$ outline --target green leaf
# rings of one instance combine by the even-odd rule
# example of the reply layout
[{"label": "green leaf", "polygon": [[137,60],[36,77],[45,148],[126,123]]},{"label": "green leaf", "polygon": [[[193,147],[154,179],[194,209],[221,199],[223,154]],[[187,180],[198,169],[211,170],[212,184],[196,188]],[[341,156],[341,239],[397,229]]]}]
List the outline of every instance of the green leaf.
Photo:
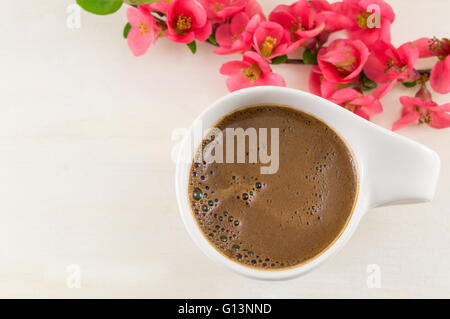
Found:
[{"label": "green leaf", "polygon": [[367,77],[364,73],[365,72],[361,72],[360,76],[361,78],[361,88],[363,91],[372,90],[370,89],[375,89],[378,85],[378,84]]},{"label": "green leaf", "polygon": [[100,15],[105,15],[113,13],[120,9],[122,5],[122,0],[77,0],[77,3],[85,10],[92,13]]},{"label": "green leaf", "polygon": [[306,64],[317,65],[317,53],[313,50],[308,50],[310,49],[303,51],[303,62]]},{"label": "green leaf", "polygon": [[193,54],[195,54],[197,49],[196,41],[195,40],[193,41],[192,42],[187,44],[188,48],[190,49]]},{"label": "green leaf", "polygon": [[288,58],[287,55],[281,55],[283,56],[278,56],[272,59],[271,65],[272,64],[281,64],[285,62],[286,62],[287,58]]},{"label": "green leaf", "polygon": [[141,5],[151,3],[157,2],[160,0],[123,0],[123,2],[133,5]]},{"label": "green leaf", "polygon": [[123,37],[126,39],[128,36],[129,31],[131,30],[131,26],[130,23],[127,23],[124,28],[123,33]]},{"label": "green leaf", "polygon": [[219,45],[218,44],[215,37],[214,30],[209,37],[208,40],[209,42],[215,45]]},{"label": "green leaf", "polygon": [[416,86],[417,82],[418,81],[413,81],[411,82],[402,82],[403,85],[408,88],[412,88],[412,87]]}]

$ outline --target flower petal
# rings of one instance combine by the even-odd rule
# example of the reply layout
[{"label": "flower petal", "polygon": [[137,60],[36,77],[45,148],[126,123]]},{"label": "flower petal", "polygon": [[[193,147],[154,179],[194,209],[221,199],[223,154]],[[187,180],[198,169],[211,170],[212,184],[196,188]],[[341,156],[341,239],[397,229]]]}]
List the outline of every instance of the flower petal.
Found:
[{"label": "flower petal", "polygon": [[137,27],[141,18],[141,14],[139,10],[135,8],[131,7],[129,7],[126,12],[127,18],[131,26]]},{"label": "flower petal", "polygon": [[246,13],[241,12],[233,16],[233,17],[230,23],[230,31],[233,36],[236,37],[236,35],[242,33],[245,29],[250,20]]},{"label": "flower petal", "polygon": [[372,95],[375,97],[373,98],[380,99],[382,98],[397,84],[398,80],[396,79],[392,80],[391,80],[388,82],[380,84],[373,92]]},{"label": "flower petal", "polygon": [[430,111],[437,112],[450,112],[450,103],[447,103],[439,106],[435,106],[427,107]]},{"label": "flower petal", "polygon": [[253,86],[252,83],[245,79],[242,74],[236,74],[229,76],[227,80],[226,81],[227,88],[228,88],[230,92],[234,92],[234,91],[248,87]]},{"label": "flower petal", "polygon": [[219,25],[219,26],[216,30],[215,37],[218,44],[223,47],[231,47],[233,43],[230,24],[226,23],[224,24]]},{"label": "flower petal", "polygon": [[285,80],[284,79],[281,75],[274,73],[270,72],[265,74],[261,77],[261,81],[266,85],[283,86],[283,87],[286,86]]},{"label": "flower petal", "polygon": [[166,38],[174,42],[181,43],[189,43],[195,40],[195,36],[194,32],[189,32],[183,35],[177,33],[172,30],[173,29],[168,28],[165,33]]},{"label": "flower petal", "polygon": [[138,29],[134,28],[132,28],[129,33],[127,38],[127,42],[130,49],[135,56],[140,56],[146,53],[148,49],[152,43],[153,37],[150,35],[141,35]]},{"label": "flower petal", "polygon": [[444,112],[432,112],[430,116],[431,116],[431,121],[430,126],[434,128],[441,129],[450,127],[450,114],[448,114]]},{"label": "flower petal", "polygon": [[401,116],[403,117],[393,123],[392,130],[395,131],[403,127],[411,124],[419,120],[420,116],[419,112],[415,111],[414,111]]},{"label": "flower petal", "polygon": [[309,79],[309,91],[314,94],[320,96],[322,96],[321,91],[321,77],[323,77],[318,67],[316,66],[315,66],[311,69]]},{"label": "flower petal", "polygon": [[407,42],[399,47],[397,51],[402,61],[412,69],[415,65],[419,57],[419,51],[417,47],[411,42]]},{"label": "flower petal", "polygon": [[238,73],[240,73],[242,69],[248,67],[248,64],[244,63],[246,62],[238,61],[229,61],[231,62],[227,62],[222,65],[219,72],[224,75],[230,75]]},{"label": "flower petal", "polygon": [[346,88],[339,90],[332,94],[329,98],[329,99],[335,103],[340,105],[346,102],[348,102],[358,98],[360,95],[360,93],[354,89],[350,88]]},{"label": "flower petal", "polygon": [[414,44],[417,48],[419,52],[419,57],[421,58],[425,58],[433,56],[433,54],[430,50],[429,48],[431,39],[424,37],[420,38],[413,42]]},{"label": "flower petal", "polygon": [[441,94],[446,94],[450,92],[450,55],[445,58],[445,61],[438,61],[433,68],[431,74],[430,79],[430,83],[433,89],[437,92]]},{"label": "flower petal", "polygon": [[201,42],[205,41],[211,35],[212,29],[212,25],[210,21],[208,21],[205,25],[204,27],[197,29],[194,31],[195,37],[195,39]]}]

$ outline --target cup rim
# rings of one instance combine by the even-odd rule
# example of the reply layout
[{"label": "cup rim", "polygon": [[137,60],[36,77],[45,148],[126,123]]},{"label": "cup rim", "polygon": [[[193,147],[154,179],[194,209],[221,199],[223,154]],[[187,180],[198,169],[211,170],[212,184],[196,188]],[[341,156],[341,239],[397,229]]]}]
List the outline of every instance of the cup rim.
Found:
[{"label": "cup rim", "polygon": [[[190,236],[201,250],[209,257],[217,263],[239,274],[250,278],[262,280],[284,280],[294,278],[305,274],[319,266],[343,247],[358,225],[364,210],[364,204],[362,200],[361,165],[357,154],[345,138],[340,136],[351,152],[356,162],[358,175],[358,185],[356,197],[353,209],[344,227],[331,244],[317,255],[303,263],[286,268],[275,269],[271,270],[264,270],[243,265],[230,259],[217,250],[207,239],[198,226],[189,204],[187,191],[189,174],[191,166],[191,162],[187,163],[183,160],[183,154],[185,154],[189,136],[193,131],[193,125],[191,125],[181,143],[176,165],[175,183],[178,208],[184,224]],[[215,101],[198,115],[194,121],[202,120],[205,116],[218,109],[230,99],[265,92],[271,91],[277,94],[288,94],[295,95],[299,98],[304,98],[311,99],[323,105],[329,105],[338,112],[342,112],[351,113],[338,107],[332,103],[324,99],[309,93],[299,90],[282,87],[268,86],[244,89],[228,94]],[[334,128],[332,124],[318,116],[293,105],[287,105],[293,108],[309,113],[333,128],[338,135],[340,135],[339,131]],[[214,116],[215,122],[219,121],[222,116]],[[193,152],[189,152],[191,160],[193,157]],[[239,108],[243,106],[235,106],[233,111]]]}]

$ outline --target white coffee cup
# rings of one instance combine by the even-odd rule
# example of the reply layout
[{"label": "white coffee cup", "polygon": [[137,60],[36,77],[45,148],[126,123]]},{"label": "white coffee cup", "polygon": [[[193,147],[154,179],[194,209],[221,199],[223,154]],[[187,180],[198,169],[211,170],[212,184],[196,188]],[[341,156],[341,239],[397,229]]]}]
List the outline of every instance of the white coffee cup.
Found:
[{"label": "white coffee cup", "polygon": [[[266,86],[240,90],[225,96],[214,103],[201,113],[182,141],[176,167],[176,194],[181,217],[189,234],[203,252],[215,261],[237,273],[252,278],[266,280],[280,280],[292,278],[302,275],[317,267],[342,248],[354,232],[362,217],[369,209],[381,206],[430,201],[434,196],[440,168],[440,159],[435,152],[424,146],[378,126],[329,101],[314,95],[298,90],[280,87]],[[195,128],[200,122],[205,132],[212,127],[223,117],[233,111],[247,106],[264,103],[271,103],[290,106],[294,108],[311,114],[326,123],[342,137],[353,152],[358,167],[359,185],[357,200],[351,217],[341,235],[324,251],[314,258],[299,266],[277,270],[263,270],[242,265],[226,257],[217,251],[205,237],[197,225],[189,204],[188,183],[191,165],[195,149],[202,141]],[[197,135],[197,139],[193,144],[193,137]]]}]

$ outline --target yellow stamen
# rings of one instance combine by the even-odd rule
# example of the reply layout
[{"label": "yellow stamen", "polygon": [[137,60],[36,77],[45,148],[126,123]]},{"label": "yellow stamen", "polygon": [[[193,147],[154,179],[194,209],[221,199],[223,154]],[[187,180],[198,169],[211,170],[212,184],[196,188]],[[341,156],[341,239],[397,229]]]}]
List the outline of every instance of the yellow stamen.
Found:
[{"label": "yellow stamen", "polygon": [[367,20],[372,14],[371,12],[364,11],[360,13],[361,14],[357,16],[357,23],[360,28],[364,28],[364,29],[368,27]]},{"label": "yellow stamen", "polygon": [[348,55],[348,57],[343,61],[339,62],[335,64],[338,71],[340,73],[344,75],[347,75],[353,71],[354,66],[356,62],[356,58],[354,56]]},{"label": "yellow stamen", "polygon": [[396,65],[394,60],[388,60],[386,63],[386,70],[385,68],[384,73],[388,72],[391,69]]},{"label": "yellow stamen", "polygon": [[386,73],[391,70],[395,71],[393,72],[401,73],[405,71],[408,67],[407,65],[404,66],[400,68],[396,63],[394,60],[388,60],[386,63],[386,67],[384,71],[384,73]]},{"label": "yellow stamen", "polygon": [[432,122],[431,118],[431,114],[429,110],[425,109],[426,110],[419,108],[421,107],[415,107],[416,111],[420,113],[420,117],[418,121],[420,125],[421,124],[425,124],[423,123],[429,124]]},{"label": "yellow stamen", "polygon": [[149,34],[151,31],[150,27],[146,24],[141,21],[139,21],[138,26],[139,32],[141,35],[145,34]]},{"label": "yellow stamen", "polygon": [[298,17],[297,20],[291,20],[290,26],[289,29],[290,32],[295,32],[299,30],[303,31],[307,29],[303,26],[301,20],[303,19],[300,17]]},{"label": "yellow stamen", "polygon": [[272,55],[273,50],[276,44],[277,40],[276,38],[273,38],[269,36],[267,36],[265,40],[260,49],[261,53],[264,57],[268,57]]},{"label": "yellow stamen", "polygon": [[191,27],[191,17],[188,17],[182,14],[176,19],[175,31],[178,33],[183,34],[187,32]]},{"label": "yellow stamen", "polygon": [[251,64],[253,65],[249,67],[242,70],[243,75],[245,79],[252,83],[259,79],[260,76],[262,71],[261,70],[257,64]]},{"label": "yellow stamen", "polygon": [[214,2],[216,3],[213,3],[210,5],[211,9],[217,12],[223,9],[224,8],[224,4],[223,4],[219,2]]}]

